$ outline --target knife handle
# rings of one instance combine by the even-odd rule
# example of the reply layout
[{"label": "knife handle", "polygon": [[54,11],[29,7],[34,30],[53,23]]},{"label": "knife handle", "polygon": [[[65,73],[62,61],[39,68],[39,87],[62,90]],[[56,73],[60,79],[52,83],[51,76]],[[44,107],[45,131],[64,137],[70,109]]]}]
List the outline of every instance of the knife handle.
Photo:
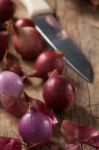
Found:
[{"label": "knife handle", "polygon": [[52,13],[52,11],[50,7],[45,0],[20,0],[20,1],[25,7],[27,9],[28,15],[30,18],[34,16],[45,14],[50,13]]}]

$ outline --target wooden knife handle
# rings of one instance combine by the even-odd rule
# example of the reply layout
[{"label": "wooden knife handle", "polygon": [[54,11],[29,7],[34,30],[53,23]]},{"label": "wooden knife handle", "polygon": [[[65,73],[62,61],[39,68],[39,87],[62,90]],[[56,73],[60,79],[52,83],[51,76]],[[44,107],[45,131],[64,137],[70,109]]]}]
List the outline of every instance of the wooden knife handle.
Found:
[{"label": "wooden knife handle", "polygon": [[51,13],[52,13],[52,11],[50,7],[45,0],[20,0],[21,3],[26,7],[29,17],[31,17],[44,14]]}]

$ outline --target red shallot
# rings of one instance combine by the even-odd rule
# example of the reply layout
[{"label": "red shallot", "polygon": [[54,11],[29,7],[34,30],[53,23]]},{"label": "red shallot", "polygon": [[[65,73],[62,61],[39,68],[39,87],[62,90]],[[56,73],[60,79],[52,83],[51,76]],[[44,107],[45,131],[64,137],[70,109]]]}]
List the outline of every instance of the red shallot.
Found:
[{"label": "red shallot", "polygon": [[38,77],[44,79],[48,78],[48,74],[54,70],[55,69],[57,69],[58,73],[61,74],[63,72],[64,66],[63,54],[59,52],[55,52],[54,50],[47,50],[43,52],[38,56],[38,57],[36,61],[35,60],[34,68],[33,72],[28,76],[33,77]]},{"label": "red shallot", "polygon": [[54,126],[58,123],[58,121],[52,110],[48,108],[48,106],[43,102],[37,99],[36,99],[29,97],[25,92],[24,95],[25,93],[25,98],[28,103],[29,101],[29,108],[27,112],[21,119],[19,123],[19,132],[21,136],[22,137],[24,142],[26,143],[28,147],[32,147],[39,146],[48,141],[52,135],[52,130]]},{"label": "red shallot", "polygon": [[49,118],[47,117],[49,116],[47,116],[35,108],[33,107],[31,108],[30,108],[26,114],[22,117],[19,123],[19,132],[23,140],[28,146],[33,147],[39,145],[41,145],[46,142],[51,138],[52,134],[52,124]]},{"label": "red shallot", "polygon": [[37,32],[35,28],[31,27],[22,27],[24,28],[16,29],[18,31],[15,31],[14,35],[12,37],[12,43],[15,49],[23,58],[27,59],[32,60],[36,59],[39,54],[43,51],[43,40],[39,33]]},{"label": "red shallot", "polygon": [[12,97],[19,97],[23,91],[23,82],[20,76],[17,74],[13,72],[9,71],[4,71],[0,72],[0,95],[2,95]]},{"label": "red shallot", "polygon": [[75,90],[74,86],[71,81],[66,78],[62,75],[57,74],[55,73],[56,74],[53,73],[46,82],[43,88],[43,96],[44,100],[50,108],[54,109],[56,111],[63,111],[63,110],[72,106],[75,104]]}]

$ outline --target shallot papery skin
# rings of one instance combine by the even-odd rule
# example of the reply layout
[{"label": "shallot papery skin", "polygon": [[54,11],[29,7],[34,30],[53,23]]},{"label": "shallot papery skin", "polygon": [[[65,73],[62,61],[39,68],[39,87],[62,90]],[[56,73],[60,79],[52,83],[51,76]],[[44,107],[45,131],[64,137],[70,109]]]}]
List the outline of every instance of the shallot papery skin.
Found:
[{"label": "shallot papery skin", "polygon": [[14,97],[19,97],[23,91],[23,87],[24,87],[21,77],[15,73],[10,71],[4,71],[0,72],[0,94],[2,95]]},{"label": "shallot papery skin", "polygon": [[21,141],[15,138],[6,137],[2,137],[1,135],[0,140],[0,150],[21,150],[22,148]]},{"label": "shallot papery skin", "polygon": [[81,150],[79,145],[71,144],[68,145],[67,144],[65,150]]},{"label": "shallot papery skin", "polygon": [[16,117],[21,118],[27,111],[29,106],[27,102],[24,98],[18,97],[19,98],[9,97],[1,95],[0,98],[0,102],[3,107],[7,112]]},{"label": "shallot papery skin", "polygon": [[0,60],[2,60],[6,52],[7,49],[8,51],[8,38],[7,40],[8,36],[8,32],[4,31],[2,32],[0,32]]},{"label": "shallot papery skin", "polygon": [[32,101],[32,107],[36,108],[37,110],[41,112],[45,115],[48,116],[48,117],[50,120],[53,126],[54,127],[58,122],[58,120],[55,115],[52,109],[51,109],[43,102],[37,99],[32,98],[33,103]]},{"label": "shallot papery skin", "polygon": [[12,18],[15,10],[15,6],[12,0],[0,0],[0,21],[4,21],[3,22],[8,20]]},{"label": "shallot papery skin", "polygon": [[19,28],[22,27],[26,27],[26,26],[30,27],[34,27],[34,24],[32,20],[28,18],[20,18],[22,19],[18,19],[15,23],[15,26]]},{"label": "shallot papery skin", "polygon": [[23,71],[20,63],[17,57],[16,57],[10,53],[7,53],[6,57],[4,58],[2,62],[3,62],[3,65],[2,70],[5,71],[10,71],[14,72],[20,76],[22,76],[20,77],[24,76],[24,72]]},{"label": "shallot papery skin", "polygon": [[14,65],[13,63],[11,67],[9,63],[8,65],[10,66],[5,66],[3,67],[3,71],[11,71],[17,74],[21,77],[25,75],[22,69],[20,64],[16,63],[16,65],[14,62]]},{"label": "shallot papery skin", "polygon": [[79,125],[68,120],[64,120],[62,123],[61,128],[61,130],[65,138],[67,143],[70,144],[83,143],[89,145],[93,147],[99,148],[99,130],[98,130],[94,128],[83,125]]},{"label": "shallot papery skin", "polygon": [[31,108],[22,118],[19,123],[19,132],[24,142],[29,146],[33,146],[33,147],[38,145],[42,145],[40,144],[44,143],[49,140],[52,134],[52,124],[47,116],[42,113],[34,108]]},{"label": "shallot papery skin", "polygon": [[43,87],[43,96],[44,100],[50,108],[54,109],[56,111],[62,111],[68,108],[71,108],[75,103],[75,88],[71,81],[66,78],[62,75],[55,74],[57,75],[52,75],[54,76],[50,77],[49,78],[45,83]]},{"label": "shallot papery skin", "polygon": [[24,28],[20,28],[17,34],[16,32],[12,37],[12,43],[15,49],[23,58],[31,60],[35,60],[39,54],[43,51],[43,40],[39,33],[37,32],[35,28],[31,27],[22,27]]},{"label": "shallot papery skin", "polygon": [[64,68],[64,64],[63,55],[62,53],[56,52],[53,50],[47,50],[43,52],[37,57],[37,58],[34,64],[34,69],[30,76],[33,76],[38,77],[44,79],[48,78],[48,74],[54,70],[55,69],[57,69],[58,73],[61,74],[62,74]]}]

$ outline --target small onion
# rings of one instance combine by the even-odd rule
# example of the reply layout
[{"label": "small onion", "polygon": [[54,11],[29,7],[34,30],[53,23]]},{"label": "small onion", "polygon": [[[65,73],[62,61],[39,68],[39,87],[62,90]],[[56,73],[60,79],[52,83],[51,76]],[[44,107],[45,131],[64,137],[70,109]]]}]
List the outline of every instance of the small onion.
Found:
[{"label": "small onion", "polygon": [[23,83],[21,79],[16,73],[9,71],[2,71],[4,72],[0,72],[0,94],[2,95],[14,97],[19,97],[21,94],[23,90]]},{"label": "small onion", "polygon": [[72,106],[73,104],[74,106],[75,100],[75,89],[72,83],[70,82],[72,81],[70,81],[63,76],[61,75],[55,74],[55,75],[53,74],[46,82],[43,88],[43,96],[44,100],[48,105],[48,106],[56,111],[62,111],[67,108]]},{"label": "small onion", "polygon": [[0,21],[6,21],[12,18],[15,10],[15,6],[13,2],[11,1],[13,0],[0,0]]},{"label": "small onion", "polygon": [[7,49],[8,49],[8,38],[7,40],[8,36],[8,32],[4,31],[6,32],[1,32],[0,35],[0,60],[2,60],[5,54]]},{"label": "small onion", "polygon": [[49,140],[52,134],[52,124],[47,116],[43,114],[43,113],[39,111],[35,108],[32,107],[22,118],[19,123],[19,132],[24,142],[29,146],[34,146],[32,147],[43,144],[44,143]]},{"label": "small onion", "polygon": [[19,28],[22,27],[28,27],[26,26],[30,27],[34,27],[34,25],[33,21],[27,18],[20,18],[22,19],[18,19],[15,24],[15,26]]},{"label": "small onion", "polygon": [[64,61],[62,57],[63,57],[63,54],[58,52],[56,52],[53,50],[48,50],[46,51],[45,51],[40,54],[35,62],[34,67],[33,73],[32,73],[28,76],[33,77],[33,76],[38,77],[44,79],[46,79],[47,78],[49,73],[55,69],[57,69],[58,73],[60,73],[60,75],[63,71],[64,65]]},{"label": "small onion", "polygon": [[16,138],[6,137],[2,137],[1,135],[0,140],[0,150],[21,150],[22,148],[22,146],[21,141]]},{"label": "small onion", "polygon": [[42,38],[36,30],[35,28],[29,27],[24,27],[22,28],[12,36],[12,43],[15,49],[23,58],[32,60],[36,59],[36,58],[43,50],[43,40]]}]

